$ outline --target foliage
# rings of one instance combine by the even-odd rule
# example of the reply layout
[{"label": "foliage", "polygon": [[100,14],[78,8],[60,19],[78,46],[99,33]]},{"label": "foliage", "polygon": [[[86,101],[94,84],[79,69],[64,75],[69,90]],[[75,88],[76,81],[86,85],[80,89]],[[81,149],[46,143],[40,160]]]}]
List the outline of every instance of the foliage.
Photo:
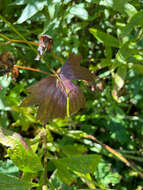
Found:
[{"label": "foliage", "polygon": [[[143,184],[142,179],[143,175],[142,160],[142,139],[143,131],[142,127],[143,121],[142,111],[143,103],[143,63],[143,2],[139,0],[88,0],[82,1],[60,0],[48,1],[50,0],[18,0],[14,1],[10,0],[4,1],[0,0],[0,95],[0,189],[8,190],[23,189],[34,189],[39,190],[46,187],[52,190],[60,189],[64,190],[91,189],[101,189],[138,190],[142,188]],[[63,64],[73,52],[82,56],[81,65],[93,74],[95,86],[92,81],[88,84],[84,81],[73,81],[73,78],[70,79],[74,86],[79,86],[85,95],[86,101],[85,106],[77,113],[73,113],[70,117],[58,118],[48,121],[47,125],[43,127],[39,120],[35,120],[36,116],[37,107],[21,107],[20,104],[28,94],[26,90],[29,86],[37,84],[41,81],[45,80],[45,73],[49,73],[47,78],[51,77],[51,71],[55,71],[59,68],[64,68],[61,70],[68,78],[71,73],[65,68]],[[50,35],[53,40],[51,51],[46,52],[40,57],[39,61],[35,60],[38,53],[37,48],[40,36],[44,34]],[[20,69],[26,67],[31,67],[39,70],[36,72]],[[81,77],[80,68],[77,73]],[[7,55],[5,58],[1,55]],[[11,59],[7,59],[10,55]]]}]

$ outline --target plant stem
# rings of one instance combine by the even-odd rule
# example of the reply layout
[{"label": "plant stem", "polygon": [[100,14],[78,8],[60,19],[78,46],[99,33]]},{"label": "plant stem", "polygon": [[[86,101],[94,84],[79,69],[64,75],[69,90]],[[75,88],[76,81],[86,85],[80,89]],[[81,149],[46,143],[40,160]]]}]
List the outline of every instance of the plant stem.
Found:
[{"label": "plant stem", "polygon": [[1,15],[0,16],[0,19],[8,25],[20,38],[27,44],[28,44],[31,49],[36,53],[37,53],[37,50],[34,48],[33,47],[29,42],[30,41],[27,41],[23,35],[12,25],[9,21],[5,19],[6,18]]},{"label": "plant stem", "polygon": [[43,177],[43,181],[42,190],[47,190],[47,138],[46,125],[44,125],[44,130],[42,134],[43,141],[44,155],[43,165],[44,165]]},{"label": "plant stem", "polygon": [[114,149],[98,140],[97,138],[91,135],[87,135],[87,138],[92,140],[96,142],[106,149],[107,150],[117,157],[128,166],[135,170],[135,171],[139,173],[139,174],[143,179],[143,173],[137,168],[135,164],[130,162],[123,156],[119,153],[114,150]]},{"label": "plant stem", "polygon": [[38,72],[45,74],[47,74],[49,73],[41,70],[29,67],[22,66],[18,65],[14,65],[14,67],[27,70]]}]

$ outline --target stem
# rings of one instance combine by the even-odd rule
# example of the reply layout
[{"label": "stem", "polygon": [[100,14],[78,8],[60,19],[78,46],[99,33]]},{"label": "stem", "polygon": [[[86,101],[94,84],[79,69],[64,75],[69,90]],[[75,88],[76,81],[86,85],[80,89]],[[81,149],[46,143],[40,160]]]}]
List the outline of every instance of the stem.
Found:
[{"label": "stem", "polygon": [[71,91],[68,91],[68,90],[65,86],[62,80],[58,74],[56,72],[55,74],[57,78],[61,83],[65,91],[67,96],[66,101],[66,113],[68,118],[70,118],[69,104],[70,100],[69,98],[70,94]]},{"label": "stem", "polygon": [[[27,43],[23,40],[19,40],[11,39],[3,34],[1,33],[0,32],[0,37],[1,37],[6,40],[8,40],[8,43]],[[35,42],[28,41],[28,43],[32,45],[39,46],[39,44]]]},{"label": "stem", "polygon": [[46,125],[44,125],[44,130],[42,135],[43,141],[44,155],[43,165],[44,165],[43,177],[43,181],[42,190],[47,190],[47,176],[48,178],[47,173],[47,138]]},{"label": "stem", "polygon": [[[94,141],[99,144],[109,152],[111,153],[118,158],[123,162],[129,167],[130,167],[138,173],[141,177],[142,178],[143,178],[143,174],[141,170],[132,162],[129,161],[123,156],[115,150],[109,146],[105,144],[100,141],[95,137],[91,135],[89,135],[85,133],[83,137],[84,138],[89,139],[93,141]],[[62,135],[70,136],[71,138],[71,134],[68,134],[68,131],[66,130],[59,131],[59,128],[58,131],[54,129],[56,128],[51,126],[50,125],[50,129],[54,132],[59,134]],[[74,138],[79,141],[81,142],[81,139],[77,139],[77,136],[74,137],[73,135],[72,138]]]},{"label": "stem", "polygon": [[27,70],[38,72],[45,74],[48,74],[48,72],[41,71],[41,70],[29,67],[22,66],[18,65],[14,65],[14,67]]},{"label": "stem", "polygon": [[[39,46],[39,43],[29,41],[25,40],[27,41],[23,40],[21,40],[11,39],[3,34],[1,33],[0,32],[0,37],[1,37],[6,40],[9,42],[7,43],[25,43],[29,45],[30,45],[31,48],[31,44],[32,45]],[[52,56],[57,59],[58,59],[58,61],[62,64],[64,64],[64,62],[62,58],[56,55],[54,51],[51,51]],[[37,52],[37,50],[35,51],[35,48],[32,47],[33,50],[34,48],[34,52],[38,53]]]},{"label": "stem", "polygon": [[70,117],[69,106],[69,94],[68,92],[67,99],[67,106],[66,107],[67,115],[68,119]]},{"label": "stem", "polygon": [[37,53],[37,50],[34,48],[33,47],[25,38],[12,24],[8,21],[4,18],[6,17],[4,17],[1,15],[0,14],[0,19],[4,22],[17,34],[24,42],[24,43],[28,44],[31,49],[35,52]]},{"label": "stem", "polygon": [[143,179],[143,173],[137,168],[135,164],[130,162],[124,157],[119,153],[117,152],[109,146],[103,143],[97,139],[95,139],[97,138],[91,135],[88,135],[86,138],[90,139],[96,142],[106,149],[107,150],[117,157],[128,166],[135,170],[135,171],[139,173],[139,174]]}]

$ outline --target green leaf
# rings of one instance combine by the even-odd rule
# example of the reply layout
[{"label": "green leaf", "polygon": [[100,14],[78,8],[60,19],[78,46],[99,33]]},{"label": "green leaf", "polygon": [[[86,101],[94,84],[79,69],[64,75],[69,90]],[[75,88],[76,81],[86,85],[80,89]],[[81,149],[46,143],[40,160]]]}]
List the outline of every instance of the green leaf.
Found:
[{"label": "green leaf", "polygon": [[25,181],[21,180],[18,178],[6,175],[0,173],[0,189],[3,190],[28,190],[31,186],[31,184]]},{"label": "green leaf", "polygon": [[3,128],[0,127],[0,143],[7,147],[8,147],[14,148],[16,146],[17,142],[21,143],[26,149],[28,146],[20,134],[13,132],[9,130],[7,130]]},{"label": "green leaf", "polygon": [[130,67],[134,68],[134,69],[137,73],[142,75],[143,73],[143,65],[139,64],[134,64]]},{"label": "green leaf", "polygon": [[42,170],[43,168],[41,164],[40,158],[39,158],[37,154],[36,155],[24,140],[20,134],[13,132],[9,130],[7,130],[0,128],[0,143],[8,147],[11,147],[8,149],[8,153],[11,159],[16,166],[21,170],[25,172],[34,173],[35,173]]},{"label": "green leaf", "polygon": [[101,0],[100,2],[100,6],[101,5],[108,7],[113,7],[113,0]]},{"label": "green leaf", "polygon": [[8,159],[9,160],[4,161],[0,160],[0,173],[9,175],[16,176],[20,173],[19,172],[18,168],[14,165],[12,161]]},{"label": "green leaf", "polygon": [[136,13],[131,19],[130,21],[123,30],[122,34],[125,36],[126,36],[132,31],[135,26],[142,26],[143,24],[143,11],[139,11],[141,12]]},{"label": "green leaf", "polygon": [[118,173],[114,171],[114,172],[112,171],[111,166],[108,162],[107,164],[103,159],[99,164],[97,170],[95,172],[95,178],[98,182],[98,183],[103,185],[107,188],[109,188],[111,184],[114,185],[120,182],[121,178],[121,177]]},{"label": "green leaf", "polygon": [[122,65],[120,66],[119,66],[117,71],[114,76],[115,85],[116,85],[118,90],[119,90],[123,87],[125,80],[125,79],[127,72],[127,65]]},{"label": "green leaf", "polygon": [[84,20],[87,20],[88,18],[88,13],[86,9],[84,8],[82,2],[81,4],[77,4],[70,9],[70,14],[75,16]]},{"label": "green leaf", "polygon": [[66,156],[69,156],[80,155],[85,152],[87,151],[87,149],[84,145],[76,144],[66,144],[68,145],[63,145],[62,144],[61,149]]},{"label": "green leaf", "polygon": [[56,8],[55,4],[53,4],[51,3],[48,7],[49,15],[51,19],[53,19],[55,14]]},{"label": "green leaf", "polygon": [[69,170],[74,171],[76,171],[82,173],[93,173],[96,169],[97,166],[99,162],[101,157],[98,155],[94,155],[90,154],[90,155],[72,156],[69,158],[64,158],[56,160],[52,160],[52,161],[57,168],[62,167]]},{"label": "green leaf", "polygon": [[89,30],[90,32],[95,38],[109,47],[117,47],[118,49],[119,45],[119,40],[111,35],[109,34],[107,34],[103,32],[93,28],[90,28]]},{"label": "green leaf", "polygon": [[52,161],[56,167],[57,167],[58,171],[57,173],[61,180],[65,183],[69,185],[70,184],[74,181],[75,178],[73,174],[74,172],[75,174],[78,173],[84,174],[93,173],[95,171],[97,166],[99,162],[101,157],[98,155],[84,155],[80,156],[72,156],[69,158],[64,158],[56,160],[52,160]]},{"label": "green leaf", "polygon": [[29,0],[17,0],[14,2],[9,4],[12,5],[23,5],[29,2],[27,1]]},{"label": "green leaf", "polygon": [[31,0],[29,4],[25,7],[20,17],[17,21],[16,23],[20,24],[24,22],[30,18],[38,12],[42,10],[47,3],[47,2],[46,0],[42,1],[37,0],[35,1],[36,0]]},{"label": "green leaf", "polygon": [[19,143],[17,143],[17,144],[13,149],[11,148],[8,149],[8,155],[9,155],[11,159],[18,168],[24,172],[31,173],[37,173],[39,171],[43,170],[43,169],[40,159],[37,154],[36,154],[30,149],[31,150],[27,149],[26,149]]},{"label": "green leaf", "polygon": [[100,5],[101,5],[112,8],[114,10],[119,12],[123,14],[124,13],[126,13],[130,18],[136,14],[137,12],[136,8],[131,4],[127,2],[131,1],[129,0],[120,0],[116,1],[116,0],[115,1],[111,0],[102,0],[100,1]]},{"label": "green leaf", "polygon": [[132,4],[128,3],[126,3],[125,6],[125,11],[127,15],[131,18],[132,17],[136,14],[137,14],[137,10]]},{"label": "green leaf", "polygon": [[139,52],[139,50],[134,48],[133,46],[133,48],[131,47],[130,46],[131,43],[130,42],[126,42],[126,43],[122,45],[122,46],[117,53],[116,58],[118,61],[124,63],[129,61],[127,60],[135,54]]},{"label": "green leaf", "polygon": [[63,166],[58,166],[57,174],[58,176],[61,180],[62,181],[66,184],[68,185],[72,185],[70,184],[74,182],[76,177],[68,170],[62,167]]}]

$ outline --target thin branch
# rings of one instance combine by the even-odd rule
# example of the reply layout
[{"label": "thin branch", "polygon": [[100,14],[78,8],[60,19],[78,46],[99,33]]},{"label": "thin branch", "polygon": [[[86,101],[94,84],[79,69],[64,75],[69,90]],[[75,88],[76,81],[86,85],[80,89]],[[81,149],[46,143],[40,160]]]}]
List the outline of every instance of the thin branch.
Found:
[{"label": "thin branch", "polygon": [[[38,53],[37,52],[37,49],[36,52],[34,47],[34,50],[33,47],[31,45],[39,46],[39,43],[29,41],[25,40],[27,41],[24,40],[21,40],[11,39],[3,34],[1,33],[0,32],[0,37],[1,37],[9,42],[6,43],[10,44],[8,43],[25,43],[29,45],[30,45],[30,48],[31,46],[34,51],[34,52]],[[57,59],[58,59],[58,61],[62,64],[64,64],[64,62],[62,58],[56,55],[54,51],[51,51],[52,56]],[[40,56],[41,58],[41,55]]]},{"label": "thin branch", "polygon": [[18,65],[14,65],[14,67],[27,70],[38,72],[42,73],[47,75],[49,73],[38,69],[37,69],[29,67],[22,66]]},{"label": "thin branch", "polygon": [[37,53],[37,51],[25,38],[12,24],[7,20],[6,19],[6,18],[1,15],[0,14],[0,19],[5,23],[18,35],[25,43],[29,45],[29,46],[33,51]]},{"label": "thin branch", "polygon": [[[23,40],[19,40],[11,39],[5,35],[1,33],[0,32],[0,37],[1,37],[9,42],[7,42],[8,44],[13,43],[27,43]],[[39,44],[35,42],[28,41],[28,43],[32,45],[39,46]]]},{"label": "thin branch", "polygon": [[[132,163],[129,161],[123,156],[119,153],[109,146],[105,144],[100,141],[95,137],[91,135],[89,135],[85,133],[83,137],[84,138],[89,139],[93,141],[94,141],[99,144],[109,152],[116,156],[118,158],[128,166],[130,167],[138,173],[141,177],[142,178],[143,178],[143,174],[141,170],[137,168],[137,167],[132,161]],[[56,133],[63,135],[70,136],[71,138],[71,134],[70,133],[69,135],[67,130],[63,131],[65,130],[60,131],[56,131],[55,128],[55,127],[50,126],[50,130],[51,130]],[[81,142],[81,139],[77,139],[76,135],[75,138]],[[73,136],[72,136],[73,138],[75,137]]]},{"label": "thin branch", "polygon": [[44,155],[43,164],[44,168],[43,175],[43,181],[42,190],[47,190],[47,177],[48,179],[47,172],[47,136],[46,125],[44,125],[44,129],[41,135],[43,142]]},{"label": "thin branch", "polygon": [[107,150],[117,157],[128,166],[135,170],[135,171],[139,173],[139,174],[143,179],[143,173],[137,168],[135,164],[130,162],[123,156],[119,153],[114,150],[114,149],[98,140],[97,138],[91,135],[88,135],[86,138],[90,139],[96,142],[106,149]]}]

